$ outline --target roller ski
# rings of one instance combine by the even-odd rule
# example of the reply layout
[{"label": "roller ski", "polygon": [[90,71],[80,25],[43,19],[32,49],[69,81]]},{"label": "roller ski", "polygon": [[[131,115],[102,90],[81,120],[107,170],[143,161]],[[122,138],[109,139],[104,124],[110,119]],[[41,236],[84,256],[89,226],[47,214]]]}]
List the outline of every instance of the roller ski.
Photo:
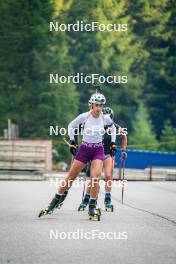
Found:
[{"label": "roller ski", "polygon": [[89,206],[89,210],[88,214],[89,216],[89,220],[100,221],[101,211],[101,209],[96,207],[97,202],[95,201],[97,200],[91,200]]},{"label": "roller ski", "polygon": [[111,203],[111,194],[110,193],[106,193],[105,198],[105,202],[104,200],[105,204],[105,211],[109,212],[113,212],[114,210],[114,208],[112,204]]},{"label": "roller ski", "polygon": [[114,208],[112,204],[106,204],[105,207],[105,211],[109,212],[113,212],[114,210]]},{"label": "roller ski", "polygon": [[[79,207],[78,206],[78,211],[85,211],[85,210],[87,206],[88,205],[86,205],[82,203],[81,203]],[[96,209],[99,213],[100,216],[101,214],[101,208],[96,207]]]},{"label": "roller ski", "polygon": [[85,210],[87,206],[88,205],[86,205],[83,203],[81,203],[78,208],[78,211],[85,211]]},{"label": "roller ski", "polygon": [[42,210],[41,211],[38,216],[39,218],[45,215],[48,215],[53,213],[53,212],[56,208],[60,209],[62,205],[64,200],[65,200],[67,194],[65,195],[66,192],[65,191],[63,195],[55,194],[55,196],[50,203],[48,207]]},{"label": "roller ski", "polygon": [[[78,211],[85,211],[86,208],[89,203],[90,199],[90,195],[88,194],[87,193],[84,197],[83,201],[82,202],[78,208]],[[101,208],[96,207],[96,208],[99,212],[100,216],[101,214]]]}]

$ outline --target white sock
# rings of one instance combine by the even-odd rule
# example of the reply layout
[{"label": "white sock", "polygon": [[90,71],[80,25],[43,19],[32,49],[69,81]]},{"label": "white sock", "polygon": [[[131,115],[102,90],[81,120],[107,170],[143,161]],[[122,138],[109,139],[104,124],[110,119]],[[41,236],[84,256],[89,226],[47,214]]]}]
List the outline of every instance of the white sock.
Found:
[{"label": "white sock", "polygon": [[58,191],[58,193],[57,194],[61,196],[64,194]]}]

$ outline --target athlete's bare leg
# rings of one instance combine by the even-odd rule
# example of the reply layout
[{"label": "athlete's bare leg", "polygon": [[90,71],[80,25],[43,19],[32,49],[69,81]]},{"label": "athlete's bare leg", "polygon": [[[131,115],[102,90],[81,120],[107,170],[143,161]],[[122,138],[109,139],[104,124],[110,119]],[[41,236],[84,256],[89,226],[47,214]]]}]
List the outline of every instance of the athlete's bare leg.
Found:
[{"label": "athlete's bare leg", "polygon": [[111,192],[112,188],[112,170],[113,172],[112,163],[112,159],[113,158],[109,157],[108,158],[104,160],[103,165],[104,169],[105,181],[105,192]]},{"label": "athlete's bare leg", "polygon": [[73,182],[76,178],[80,172],[81,172],[85,165],[84,163],[77,160],[74,160],[69,171],[67,176],[65,176],[63,180],[60,182],[58,190],[58,193],[63,193],[70,188]]},{"label": "athlete's bare leg", "polygon": [[103,161],[102,161],[98,159],[91,161],[91,183],[90,196],[93,198],[97,198],[99,191],[99,183],[100,177],[102,170],[103,165]]}]

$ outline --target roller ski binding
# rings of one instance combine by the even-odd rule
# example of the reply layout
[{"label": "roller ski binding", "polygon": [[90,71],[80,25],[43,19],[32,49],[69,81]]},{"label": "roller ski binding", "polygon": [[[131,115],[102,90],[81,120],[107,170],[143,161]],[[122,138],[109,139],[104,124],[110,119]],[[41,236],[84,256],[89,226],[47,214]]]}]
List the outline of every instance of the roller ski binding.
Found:
[{"label": "roller ski binding", "polygon": [[[55,208],[57,208],[61,205],[59,204],[64,202],[63,201],[61,198],[61,195],[55,194],[55,196],[52,200],[48,207],[42,210],[41,211],[38,216],[39,218],[45,215],[52,214]],[[62,200],[61,202],[59,201]]]},{"label": "roller ski binding", "polygon": [[105,198],[105,211],[109,212],[113,212],[114,210],[114,208],[112,204],[111,203],[111,194],[110,193],[106,193]]},{"label": "roller ski binding", "polygon": [[89,220],[100,221],[101,211],[101,209],[100,208],[96,208],[96,204],[97,204],[96,200],[91,200],[89,206],[89,213],[88,211],[89,216]]},{"label": "roller ski binding", "polygon": [[87,205],[83,203],[81,203],[78,208],[78,211],[85,211]]},{"label": "roller ski binding", "polygon": [[89,194],[85,194],[84,198],[82,202],[79,206],[78,209],[78,211],[84,211],[86,208],[88,204],[90,199],[90,195]]}]

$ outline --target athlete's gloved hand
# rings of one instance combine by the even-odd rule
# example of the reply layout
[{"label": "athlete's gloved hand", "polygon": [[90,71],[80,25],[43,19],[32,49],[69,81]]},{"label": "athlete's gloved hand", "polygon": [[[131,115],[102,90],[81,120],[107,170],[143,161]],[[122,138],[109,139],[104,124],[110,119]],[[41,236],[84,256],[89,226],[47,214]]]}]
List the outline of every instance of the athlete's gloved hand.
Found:
[{"label": "athlete's gloved hand", "polygon": [[122,160],[126,160],[127,158],[127,154],[125,150],[122,150],[121,157]]},{"label": "athlete's gloved hand", "polygon": [[70,151],[73,156],[75,156],[77,151],[77,147],[79,146],[77,146],[75,141],[73,140],[71,141],[70,142]]},{"label": "athlete's gloved hand", "polygon": [[111,142],[110,149],[110,154],[111,156],[115,156],[115,155],[117,152],[117,144],[113,142]]}]

